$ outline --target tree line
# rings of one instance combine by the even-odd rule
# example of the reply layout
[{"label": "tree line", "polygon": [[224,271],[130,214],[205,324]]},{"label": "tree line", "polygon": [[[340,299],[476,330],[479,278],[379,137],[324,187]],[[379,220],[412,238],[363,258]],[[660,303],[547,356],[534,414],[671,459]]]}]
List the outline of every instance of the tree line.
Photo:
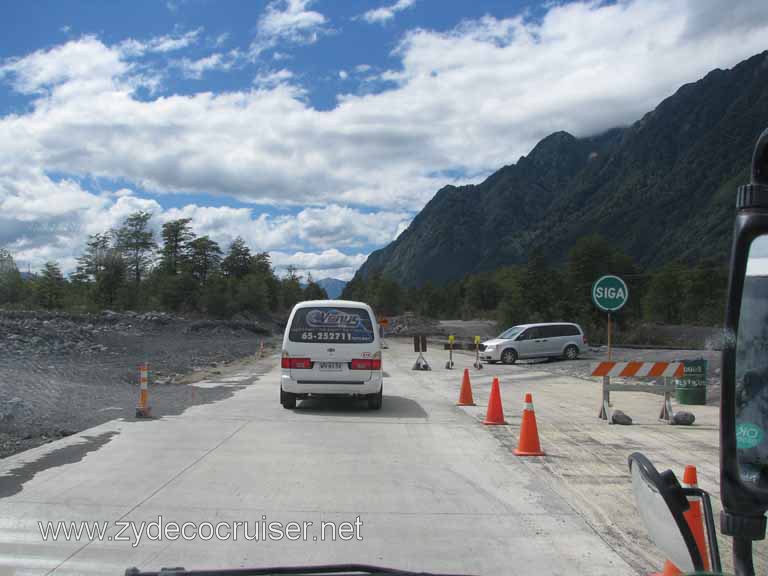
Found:
[{"label": "tree line", "polygon": [[641,271],[629,256],[617,250],[606,240],[597,234],[578,239],[562,265],[548,264],[541,252],[533,251],[525,264],[467,276],[442,286],[435,286],[428,282],[419,288],[404,288],[392,279],[379,274],[363,279],[356,277],[346,287],[341,297],[369,302],[381,315],[396,315],[408,310],[420,315],[439,319],[472,318],[482,317],[496,320],[505,326],[523,323],[551,321],[570,321],[579,323],[593,334],[600,335],[605,325],[605,314],[598,311],[590,298],[592,285],[601,275],[614,274],[623,278],[628,285],[630,296],[627,305],[614,316],[620,326],[645,321],[680,324],[716,325],[722,323],[727,288],[728,270],[720,261],[703,261],[693,265],[675,262],[651,271]]},{"label": "tree line", "polygon": [[[195,236],[188,217],[164,223],[157,239],[150,225],[151,213],[142,211],[129,215],[119,228],[89,236],[74,272],[65,277],[57,262],[47,262],[38,273],[23,278],[9,252],[0,249],[0,306],[93,311],[102,309],[163,310],[178,312],[196,312],[224,318],[245,312],[257,314],[288,312],[298,301],[327,298],[325,291],[309,275],[305,284],[291,267],[282,279],[276,275],[267,252],[252,252],[242,238],[235,238],[225,250],[207,236]],[[629,256],[613,248],[604,238],[594,235],[578,239],[563,264],[551,265],[540,252],[533,251],[525,264],[467,276],[439,287],[429,283],[417,288],[402,287],[393,279],[377,274],[365,279],[357,277],[344,288],[342,298],[367,302],[381,315],[396,315],[408,311],[431,318],[490,318],[506,326],[520,323],[544,321],[575,321],[597,334],[604,328],[604,317],[591,302],[592,283],[603,274],[617,274],[627,282],[630,292],[628,305],[614,316],[620,326],[642,321],[655,321],[670,324],[718,325],[723,319],[728,272],[720,261],[703,261],[694,265],[673,262],[655,270],[641,271]]]},{"label": "tree line", "polygon": [[120,227],[89,236],[74,272],[65,277],[58,262],[47,262],[39,272],[26,278],[20,273],[10,252],[0,249],[0,305],[7,307],[83,310],[90,311],[103,309],[160,310],[179,312],[197,312],[225,318],[244,312],[260,314],[290,310],[298,301],[327,298],[327,292],[308,275],[305,286],[293,267],[281,279],[277,276],[266,251],[253,253],[241,237],[234,239],[225,250],[208,236],[195,236],[188,217],[163,223],[159,239],[150,226],[151,212],[139,211],[129,215]]}]

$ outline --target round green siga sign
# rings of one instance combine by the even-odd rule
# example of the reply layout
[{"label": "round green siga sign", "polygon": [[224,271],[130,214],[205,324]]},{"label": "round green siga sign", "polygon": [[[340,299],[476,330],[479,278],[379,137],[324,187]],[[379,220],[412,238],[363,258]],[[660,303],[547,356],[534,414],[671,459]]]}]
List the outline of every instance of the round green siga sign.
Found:
[{"label": "round green siga sign", "polygon": [[624,281],[619,277],[610,275],[606,275],[597,280],[594,284],[592,290],[592,298],[596,306],[600,309],[607,312],[613,312],[622,308],[626,303],[628,299],[628,289]]}]

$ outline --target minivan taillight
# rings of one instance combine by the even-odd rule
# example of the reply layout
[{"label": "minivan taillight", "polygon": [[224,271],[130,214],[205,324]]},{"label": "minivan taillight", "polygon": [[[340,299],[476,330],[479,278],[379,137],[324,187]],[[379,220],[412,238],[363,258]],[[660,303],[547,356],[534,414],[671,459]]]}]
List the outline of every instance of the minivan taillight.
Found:
[{"label": "minivan taillight", "polygon": [[311,359],[307,358],[295,358],[283,356],[281,362],[281,367],[285,369],[312,369],[312,363]]}]

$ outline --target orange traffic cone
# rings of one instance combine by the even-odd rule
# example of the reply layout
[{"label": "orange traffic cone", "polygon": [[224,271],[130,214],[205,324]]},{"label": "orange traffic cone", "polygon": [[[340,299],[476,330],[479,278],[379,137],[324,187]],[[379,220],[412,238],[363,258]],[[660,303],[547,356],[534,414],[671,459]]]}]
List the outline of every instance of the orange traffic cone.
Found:
[{"label": "orange traffic cone", "polygon": [[674,563],[669,560],[666,560],[662,572],[658,572],[652,573],[648,576],[677,576],[683,573],[678,569]]},{"label": "orange traffic cone", "polygon": [[[689,501],[690,507],[684,514],[696,542],[701,555],[705,572],[710,570],[704,521],[701,505],[697,498],[691,498]],[[697,488],[697,468],[693,465],[687,465],[684,470],[683,479],[683,487]]]},{"label": "orange traffic cone", "polygon": [[545,453],[541,450],[531,393],[526,393],[525,398],[525,402],[520,431],[520,438],[518,446],[514,451],[515,454],[521,456],[541,456]]},{"label": "orange traffic cone", "polygon": [[496,376],[493,381],[487,410],[486,418],[483,423],[486,425],[502,425],[507,424],[504,417],[500,392],[499,380]]},{"label": "orange traffic cone", "polygon": [[468,369],[465,368],[462,381],[459,400],[457,405],[462,406],[475,406],[473,398],[471,386]]},{"label": "orange traffic cone", "polygon": [[[684,512],[684,516],[691,530],[702,558],[705,571],[709,571],[710,567],[703,516],[700,502],[696,498],[689,500],[689,509]],[[697,471],[695,466],[691,465],[687,465],[684,470],[682,486],[692,488],[697,487]],[[669,560],[666,560],[662,573],[655,573],[651,576],[677,576],[682,573],[676,565]]]}]

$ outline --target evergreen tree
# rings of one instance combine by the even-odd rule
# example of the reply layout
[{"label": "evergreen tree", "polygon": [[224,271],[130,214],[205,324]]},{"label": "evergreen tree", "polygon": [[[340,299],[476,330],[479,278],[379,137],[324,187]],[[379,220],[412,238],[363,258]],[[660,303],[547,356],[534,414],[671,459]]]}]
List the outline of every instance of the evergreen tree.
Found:
[{"label": "evergreen tree", "polygon": [[284,307],[289,310],[292,309],[295,304],[302,300],[304,295],[300,283],[302,278],[296,273],[296,269],[292,266],[287,267],[287,274],[281,281],[282,302]]},{"label": "evergreen tree", "polygon": [[128,216],[116,235],[116,245],[126,262],[130,279],[134,282],[135,289],[139,287],[142,279],[153,261],[153,254],[157,247],[152,230],[149,227],[149,221],[152,216],[152,212],[138,211]]},{"label": "evergreen tree", "polygon": [[218,244],[207,236],[203,236],[192,240],[189,244],[190,251],[189,260],[190,269],[193,276],[199,283],[204,285],[212,274],[216,273],[220,269],[222,260],[222,252]]},{"label": "evergreen tree", "polygon": [[15,262],[11,254],[4,249],[0,249],[0,305],[5,304],[12,304],[21,300],[23,287],[23,283]]},{"label": "evergreen tree", "polygon": [[47,262],[40,274],[36,284],[36,290],[37,300],[40,305],[47,309],[52,309],[61,308],[64,296],[66,285],[66,281],[57,263],[53,262]]},{"label": "evergreen tree", "polygon": [[645,314],[648,319],[665,322],[671,324],[680,323],[682,315],[682,305],[684,298],[683,270],[678,264],[668,264],[653,275],[643,301]]},{"label": "evergreen tree", "polygon": [[250,272],[252,263],[252,258],[250,250],[243,239],[238,236],[230,245],[227,254],[222,263],[222,269],[225,275],[230,278],[242,278]]},{"label": "evergreen tree", "polygon": [[78,280],[86,282],[91,281],[95,281],[97,276],[104,269],[106,256],[112,246],[112,234],[107,232],[89,235],[84,252],[77,260],[78,263],[75,275]]},{"label": "evergreen tree", "polygon": [[160,264],[163,271],[168,274],[174,275],[180,273],[181,269],[189,260],[191,248],[191,243],[195,237],[190,226],[191,218],[183,218],[167,222],[163,224],[161,234],[163,242]]},{"label": "evergreen tree", "polygon": [[100,259],[99,268],[96,273],[95,282],[95,295],[96,301],[100,306],[113,307],[118,303],[118,297],[125,285],[127,274],[127,266],[125,261],[119,251],[113,248],[107,251]]}]

